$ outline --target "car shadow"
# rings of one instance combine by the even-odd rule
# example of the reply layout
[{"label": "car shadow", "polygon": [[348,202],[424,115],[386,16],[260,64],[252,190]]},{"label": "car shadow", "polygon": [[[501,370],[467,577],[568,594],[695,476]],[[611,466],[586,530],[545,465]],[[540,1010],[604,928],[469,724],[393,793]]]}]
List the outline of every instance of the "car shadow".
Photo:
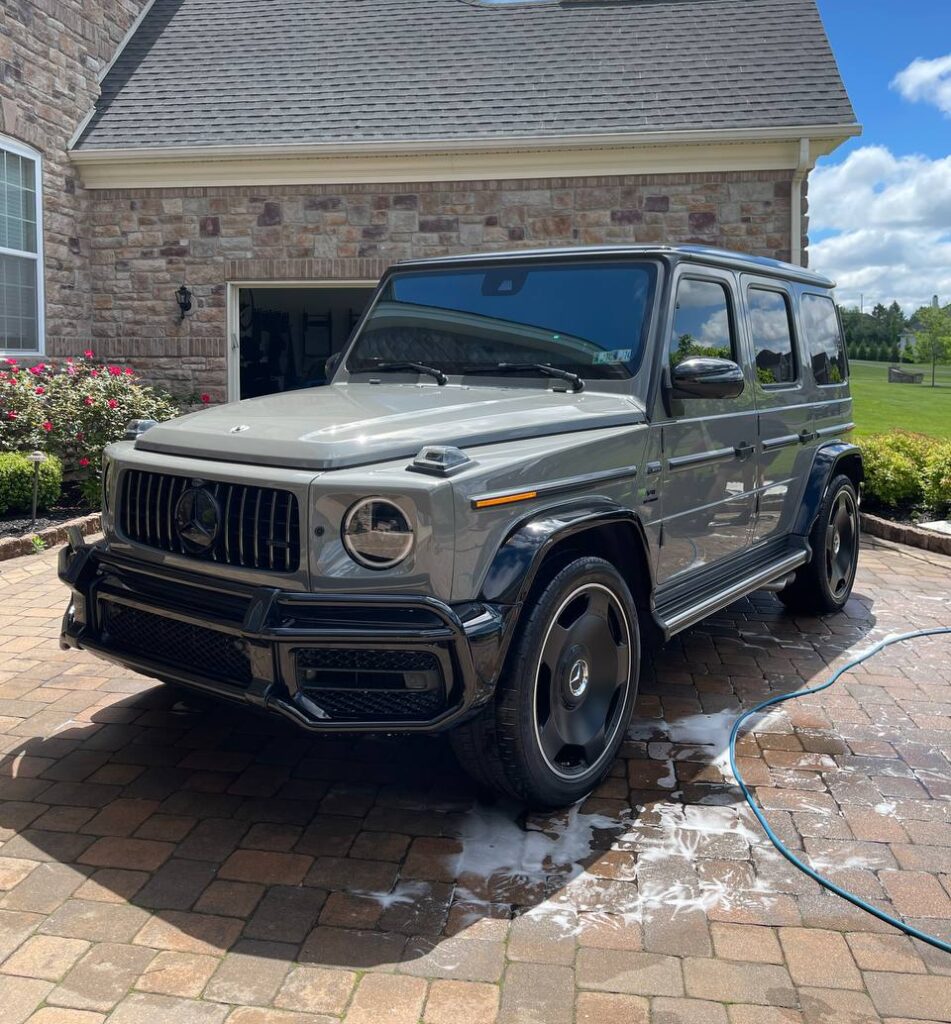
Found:
[{"label": "car shadow", "polygon": [[[794,620],[770,594],[758,594],[735,604],[658,650],[645,652],[636,715],[620,755],[599,789],[580,805],[556,813],[535,814],[475,790],[440,737],[312,737],[280,720],[159,685],[119,695],[50,735],[14,742],[0,761],[0,858],[42,862],[0,899],[0,908],[49,914],[40,931],[92,938],[101,924],[111,940],[191,951],[234,951],[349,969],[390,968],[413,973],[498,981],[510,927],[526,942],[574,943],[576,939],[621,949],[643,931],[663,929],[677,948],[710,956],[708,933],[694,924],[715,909],[765,915],[790,887],[789,872],[766,845],[726,767],[726,744],[732,722],[743,707],[824,677],[826,667],[848,649],[859,649],[876,627],[870,600],[856,594],[842,616]],[[817,751],[842,750],[819,709],[804,708],[793,718],[772,715],[760,728],[781,735],[796,731]],[[782,785],[759,758],[754,743],[740,741],[751,784]],[[799,841],[779,811],[776,826],[793,845]],[[139,678],[122,672],[123,686]]]}]

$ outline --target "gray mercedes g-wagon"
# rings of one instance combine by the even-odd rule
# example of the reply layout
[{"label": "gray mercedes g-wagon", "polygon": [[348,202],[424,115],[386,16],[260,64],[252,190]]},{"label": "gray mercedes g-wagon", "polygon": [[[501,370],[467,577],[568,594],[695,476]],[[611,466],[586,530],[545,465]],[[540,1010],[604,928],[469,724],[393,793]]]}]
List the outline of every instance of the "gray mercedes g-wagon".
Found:
[{"label": "gray mercedes g-wagon", "polygon": [[754,590],[768,587],[790,608],[813,615],[837,611],[851,594],[858,554],[859,450],[845,439],[852,428],[847,360],[830,281],[799,267],[701,247],[634,246],[481,255],[402,263],[387,271],[327,385],[206,409],[166,423],[137,422],[105,455],[102,543],[73,540],[61,556],[60,576],[72,589],[61,640],[156,678],[275,712],[316,733],[449,731],[460,761],[478,781],[536,806],[564,805],[583,796],[604,776],[621,744],[636,698],[642,638],[649,632],[668,638]]}]

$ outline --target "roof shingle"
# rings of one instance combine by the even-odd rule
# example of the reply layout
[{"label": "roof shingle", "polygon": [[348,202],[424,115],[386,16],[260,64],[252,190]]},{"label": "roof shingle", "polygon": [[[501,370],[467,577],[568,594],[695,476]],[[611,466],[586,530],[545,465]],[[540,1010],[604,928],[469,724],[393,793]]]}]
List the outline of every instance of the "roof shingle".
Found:
[{"label": "roof shingle", "polygon": [[76,148],[223,146],[459,139],[852,124],[856,120],[813,0],[539,0],[533,3],[494,4],[471,0],[157,0],[104,80],[99,105]]}]

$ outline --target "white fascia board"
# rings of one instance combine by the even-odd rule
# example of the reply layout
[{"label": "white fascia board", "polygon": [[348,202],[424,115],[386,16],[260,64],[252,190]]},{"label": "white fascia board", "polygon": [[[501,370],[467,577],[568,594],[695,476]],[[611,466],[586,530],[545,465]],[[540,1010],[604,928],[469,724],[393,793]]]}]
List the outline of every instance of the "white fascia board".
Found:
[{"label": "white fascia board", "polygon": [[617,174],[684,173],[693,171],[790,169],[797,166],[799,141],[806,134],[814,142],[816,158],[861,130],[854,124],[811,128],[798,127],[723,131],[667,132],[483,139],[418,140],[289,146],[93,148],[73,150],[69,155],[89,188],[174,187],[274,184],[337,184],[559,177]]}]

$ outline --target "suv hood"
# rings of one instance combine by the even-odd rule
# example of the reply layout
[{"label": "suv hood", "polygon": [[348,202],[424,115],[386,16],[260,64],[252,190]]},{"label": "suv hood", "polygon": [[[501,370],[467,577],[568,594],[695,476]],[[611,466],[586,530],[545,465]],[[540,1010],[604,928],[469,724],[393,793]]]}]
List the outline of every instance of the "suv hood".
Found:
[{"label": "suv hood", "polygon": [[601,392],[565,393],[542,389],[358,383],[342,384],[272,395],[202,410],[153,427],[135,441],[138,450],[252,464],[320,470],[341,468],[413,456],[426,444],[466,446],[644,422],[644,407],[630,396]]}]

